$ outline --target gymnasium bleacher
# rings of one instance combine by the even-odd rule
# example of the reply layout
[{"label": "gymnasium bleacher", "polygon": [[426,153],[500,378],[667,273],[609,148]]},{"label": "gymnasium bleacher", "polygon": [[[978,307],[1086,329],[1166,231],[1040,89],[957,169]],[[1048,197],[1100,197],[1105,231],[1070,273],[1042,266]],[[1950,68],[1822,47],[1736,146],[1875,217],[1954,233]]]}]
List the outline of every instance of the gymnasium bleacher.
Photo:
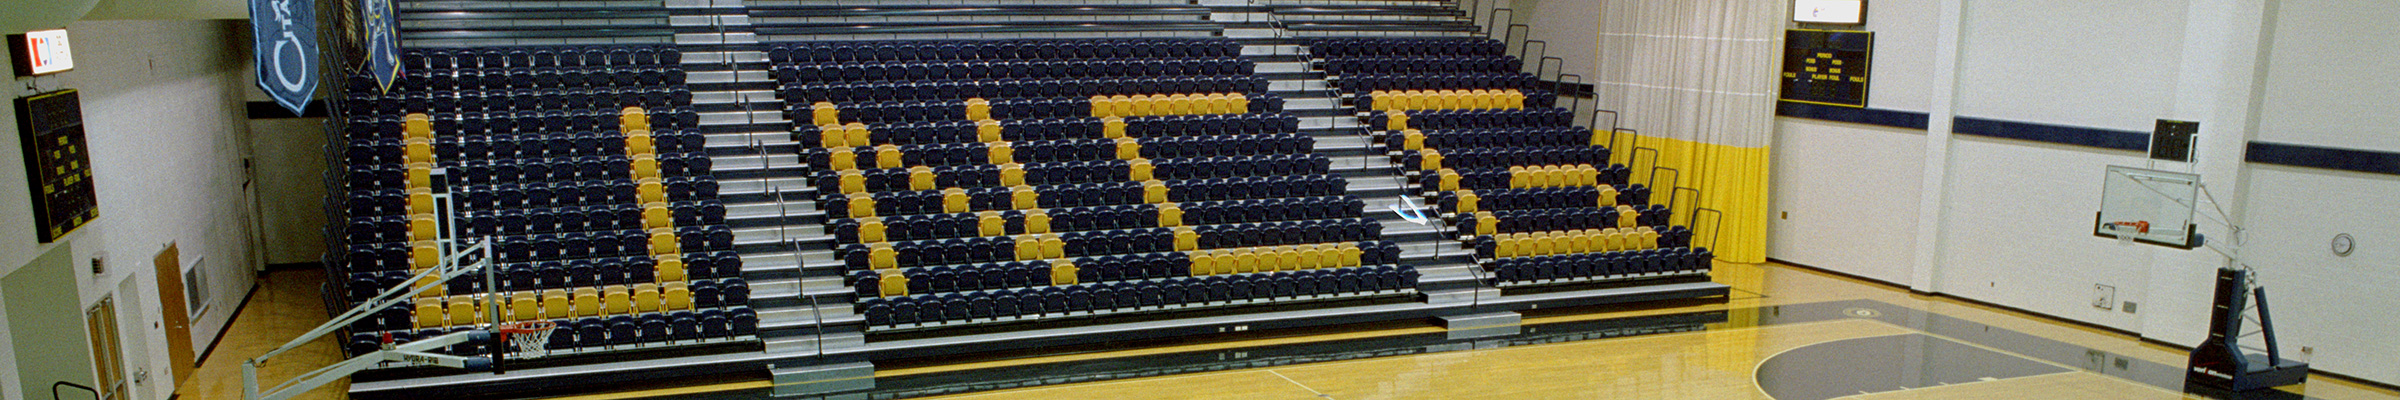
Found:
[{"label": "gymnasium bleacher", "polygon": [[[367,299],[435,263],[454,244],[489,239],[502,272],[494,288],[477,279],[458,279],[419,296],[414,307],[389,310],[351,327],[351,351],[371,351],[387,340],[399,343],[487,322],[492,307],[504,321],[553,320],[565,328],[549,337],[548,350],[566,353],[733,339],[753,333],[757,316],[745,306],[749,289],[740,277],[740,258],[730,251],[732,240],[701,143],[677,50],[662,46],[545,46],[409,51],[402,58],[409,72],[390,93],[376,93],[371,76],[349,77],[342,126],[347,142],[344,210],[349,222],[339,239],[347,250],[337,265],[342,291],[350,302]],[[477,293],[501,291],[508,304],[487,304]]]},{"label": "gymnasium bleacher", "polygon": [[1400,165],[1416,174],[1418,187],[1432,194],[1439,211],[1450,218],[1498,287],[1648,278],[1667,275],[1705,274],[1712,256],[1707,249],[1692,247],[1689,227],[1671,226],[1667,206],[1652,203],[1648,186],[1630,183],[1630,168],[1611,161],[1607,134],[1573,125],[1573,110],[1555,107],[1555,94],[1537,89],[1533,75],[1519,72],[1518,59],[1505,55],[1506,43],[1486,38],[1314,38],[1308,44],[1343,92],[1352,94],[1369,129],[1378,129]]},{"label": "gymnasium bleacher", "polygon": [[[1262,4],[1162,1],[1100,5],[1028,0],[965,6],[865,0],[835,6],[783,0],[699,6],[677,2],[610,1],[546,11],[524,5],[402,2],[405,76],[387,93],[366,76],[349,76],[335,109],[339,144],[332,203],[336,309],[373,296],[471,243],[490,239],[498,280],[461,279],[349,328],[345,347],[354,353],[485,323],[536,320],[558,323],[533,369],[590,382],[411,371],[363,379],[352,392],[363,397],[559,387],[764,368],[781,377],[853,363],[1124,340],[1454,316],[1470,313],[1723,295],[1723,286],[1704,282],[1710,255],[1606,144],[1609,127],[1577,127],[1551,79],[1523,72],[1526,58],[1483,32],[1457,4],[1404,0],[1267,1]],[[1413,203],[1448,217],[1425,223],[1408,218]],[[482,355],[493,350],[466,343],[451,352]],[[517,14],[562,21],[501,22]]]},{"label": "gymnasium bleacher", "polygon": [[1232,40],[1100,40],[778,43],[769,53],[804,156],[813,167],[820,208],[837,212],[827,228],[837,237],[836,251],[871,329],[1024,321],[1080,313],[1091,315],[1396,295],[1414,287],[1414,271],[1395,266],[1398,246],[1378,240],[1382,226],[1361,217],[1364,201],[1345,195],[1344,181],[1328,175],[1329,159],[1309,154],[1315,140],[1295,134],[1298,119],[1280,113],[1283,100],[1269,93]]}]

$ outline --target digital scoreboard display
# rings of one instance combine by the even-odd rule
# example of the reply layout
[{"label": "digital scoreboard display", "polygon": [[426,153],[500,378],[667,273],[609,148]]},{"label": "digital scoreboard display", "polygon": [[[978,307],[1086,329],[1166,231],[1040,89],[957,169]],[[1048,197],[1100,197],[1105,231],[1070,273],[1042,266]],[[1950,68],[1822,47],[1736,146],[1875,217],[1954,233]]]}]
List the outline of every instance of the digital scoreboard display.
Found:
[{"label": "digital scoreboard display", "polygon": [[1874,38],[1872,32],[1794,29],[1787,31],[1783,70],[1780,74],[1781,101],[1850,107],[1866,107],[1870,77],[1870,67]]},{"label": "digital scoreboard display", "polygon": [[89,150],[84,131],[78,91],[70,89],[19,98],[15,103],[37,224],[36,228],[41,242],[52,242],[97,217],[97,207]]}]

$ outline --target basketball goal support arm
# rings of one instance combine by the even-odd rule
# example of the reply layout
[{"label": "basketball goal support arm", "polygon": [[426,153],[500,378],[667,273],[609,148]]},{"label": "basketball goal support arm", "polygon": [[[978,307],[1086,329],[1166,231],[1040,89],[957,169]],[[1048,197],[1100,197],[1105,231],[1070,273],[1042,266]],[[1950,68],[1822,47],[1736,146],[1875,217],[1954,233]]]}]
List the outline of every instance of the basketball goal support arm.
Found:
[{"label": "basketball goal support arm", "polygon": [[[402,305],[428,290],[474,271],[480,270],[489,265],[488,255],[476,263],[468,264],[458,262],[467,254],[488,253],[490,243],[485,241],[453,255],[440,266],[429,271],[414,275],[396,287],[388,290],[298,337],[284,345],[256,357],[251,361],[263,363],[267,359],[306,344],[324,335],[330,334],[391,306]],[[428,279],[434,279],[430,284],[418,284]]]},{"label": "basketball goal support arm", "polygon": [[[436,268],[413,275],[405,281],[281,346],[243,363],[245,399],[256,400],[288,398],[308,389],[312,389],[385,362],[398,361],[462,368],[489,367],[490,359],[481,357],[464,357],[427,353],[423,351],[461,343],[470,340],[488,340],[491,333],[484,331],[454,333],[395,346],[391,349],[361,355],[301,376],[260,397],[255,369],[271,358],[330,334],[389,307],[405,304],[417,296],[452,280],[480,270],[486,270],[492,259],[490,242],[485,241],[449,255]],[[474,264],[462,262],[467,255],[482,255]]]},{"label": "basketball goal support arm", "polygon": [[490,332],[478,330],[452,333],[399,345],[355,357],[302,375],[263,392],[258,385],[257,370],[258,360],[246,361],[243,366],[244,400],[286,400],[386,362],[404,362],[421,365],[429,365],[476,370],[490,367],[491,359],[487,357],[472,357],[438,354],[428,352],[457,344],[489,340]]}]

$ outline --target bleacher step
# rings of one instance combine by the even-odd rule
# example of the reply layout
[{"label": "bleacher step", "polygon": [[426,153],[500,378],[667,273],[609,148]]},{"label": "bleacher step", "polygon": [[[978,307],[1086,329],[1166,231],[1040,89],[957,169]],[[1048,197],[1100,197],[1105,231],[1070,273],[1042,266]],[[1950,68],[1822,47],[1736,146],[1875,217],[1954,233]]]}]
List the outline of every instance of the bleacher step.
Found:
[{"label": "bleacher step", "polygon": [[786,355],[809,355],[824,351],[837,350],[861,346],[865,345],[864,334],[859,332],[836,332],[820,335],[793,335],[765,339],[765,352],[769,354]]}]

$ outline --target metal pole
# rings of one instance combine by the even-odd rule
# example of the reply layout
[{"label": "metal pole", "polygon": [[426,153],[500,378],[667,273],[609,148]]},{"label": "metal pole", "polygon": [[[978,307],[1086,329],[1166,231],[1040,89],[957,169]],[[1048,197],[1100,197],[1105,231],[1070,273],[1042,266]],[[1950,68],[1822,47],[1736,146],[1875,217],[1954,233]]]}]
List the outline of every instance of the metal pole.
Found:
[{"label": "metal pole", "polygon": [[2281,360],[2279,348],[2275,336],[2264,287],[2255,287],[2253,290],[2259,321],[2268,353],[2267,365],[2272,368]]},{"label": "metal pole", "polygon": [[497,328],[501,323],[500,312],[502,295],[497,284],[497,268],[493,262],[491,246],[481,246],[480,258],[476,263],[483,271],[485,285],[483,289],[486,297],[485,307],[488,318],[485,328],[493,331],[488,344],[491,348],[493,363],[492,367],[495,374],[500,374],[504,372],[502,365],[508,348],[508,342],[505,338],[506,334],[498,332]]}]

